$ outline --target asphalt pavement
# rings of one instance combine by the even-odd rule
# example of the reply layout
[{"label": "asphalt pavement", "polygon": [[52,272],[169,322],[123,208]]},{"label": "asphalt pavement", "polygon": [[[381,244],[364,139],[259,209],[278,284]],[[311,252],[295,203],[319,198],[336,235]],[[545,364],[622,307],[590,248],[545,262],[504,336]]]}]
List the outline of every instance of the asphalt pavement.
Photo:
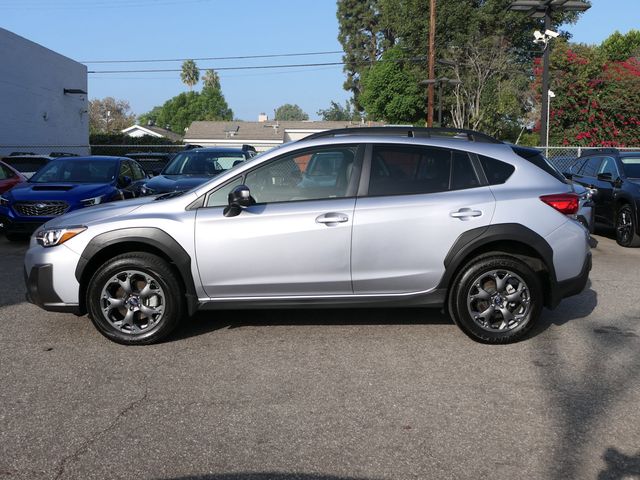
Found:
[{"label": "asphalt pavement", "polygon": [[589,288],[580,295],[566,300],[555,311],[546,311],[529,339],[506,347],[475,344],[439,312],[421,309],[343,310],[230,311],[201,314],[185,324],[169,341],[155,346],[123,347],[101,337],[86,317],[49,313],[25,302],[21,259],[26,247],[9,243],[0,239],[0,479],[207,479],[211,480],[484,479],[640,479],[640,249],[623,249],[608,238],[599,236]]}]

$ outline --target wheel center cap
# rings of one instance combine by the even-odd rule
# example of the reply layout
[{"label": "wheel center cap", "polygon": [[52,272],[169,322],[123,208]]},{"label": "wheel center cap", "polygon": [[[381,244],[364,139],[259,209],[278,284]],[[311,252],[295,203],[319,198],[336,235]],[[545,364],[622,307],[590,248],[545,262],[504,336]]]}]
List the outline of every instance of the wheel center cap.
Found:
[{"label": "wheel center cap", "polygon": [[493,302],[495,306],[502,306],[503,302],[503,299],[501,295],[500,294],[496,294],[493,299]]},{"label": "wheel center cap", "polygon": [[129,305],[133,307],[139,307],[140,303],[139,298],[134,296],[133,296],[128,299],[128,301]]}]

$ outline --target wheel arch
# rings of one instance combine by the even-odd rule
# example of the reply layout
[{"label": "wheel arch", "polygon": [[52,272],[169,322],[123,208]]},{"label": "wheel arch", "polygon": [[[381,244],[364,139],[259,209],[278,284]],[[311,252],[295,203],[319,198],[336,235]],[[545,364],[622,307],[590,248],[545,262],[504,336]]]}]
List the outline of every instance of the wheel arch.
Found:
[{"label": "wheel arch", "polygon": [[98,235],[89,242],[82,253],[75,271],[75,276],[80,285],[79,296],[79,305],[82,312],[86,314],[86,294],[89,281],[98,268],[108,260],[123,253],[138,251],[155,254],[166,261],[176,272],[185,293],[189,315],[194,314],[198,306],[198,301],[191,269],[191,257],[175,239],[162,230],[152,227],[136,227],[115,230]]},{"label": "wheel arch", "polygon": [[447,292],[446,306],[449,299],[454,280],[460,271],[466,264],[474,259],[493,253],[507,254],[519,259],[524,262],[541,277],[543,287],[544,301],[545,306],[552,308],[558,305],[560,299],[554,290],[557,283],[553,261],[553,251],[547,241],[537,233],[520,224],[498,224],[471,230],[460,235],[450,250],[444,261],[445,271],[438,288],[443,289]]}]

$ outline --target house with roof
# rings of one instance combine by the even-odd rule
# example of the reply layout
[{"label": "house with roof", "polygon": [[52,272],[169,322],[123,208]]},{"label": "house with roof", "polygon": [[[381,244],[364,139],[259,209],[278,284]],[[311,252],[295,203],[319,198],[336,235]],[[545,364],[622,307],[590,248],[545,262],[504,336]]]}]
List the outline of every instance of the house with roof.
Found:
[{"label": "house with roof", "polygon": [[182,136],[170,130],[153,125],[147,125],[145,126],[136,124],[121,131],[122,133],[131,137],[136,137],[149,136],[159,138],[165,138],[172,142],[178,142],[182,141]]},{"label": "house with roof", "polygon": [[[184,142],[199,145],[206,147],[212,146],[241,148],[245,143],[254,146],[258,152],[265,151],[287,142],[299,140],[309,135],[330,129],[343,128],[358,128],[364,126],[374,126],[371,122],[365,124],[346,121],[270,121],[263,118],[262,121],[253,122],[237,121],[193,121],[185,134]],[[375,127],[383,125],[376,122]]]}]

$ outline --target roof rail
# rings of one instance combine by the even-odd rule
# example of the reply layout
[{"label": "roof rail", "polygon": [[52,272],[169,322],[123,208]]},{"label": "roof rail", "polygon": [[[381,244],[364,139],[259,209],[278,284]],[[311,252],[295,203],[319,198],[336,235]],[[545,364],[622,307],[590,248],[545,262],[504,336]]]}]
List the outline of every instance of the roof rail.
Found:
[{"label": "roof rail", "polygon": [[485,143],[503,143],[495,138],[483,133],[471,130],[453,128],[417,127],[408,126],[404,127],[400,126],[391,126],[383,127],[354,127],[328,130],[312,134],[300,140],[309,140],[321,138],[348,135],[395,136],[429,138],[436,137],[455,138],[459,138],[471,141]]},{"label": "roof rail", "polygon": [[581,157],[593,154],[602,153],[620,153],[619,149],[612,147],[606,147],[596,148],[588,147],[584,147],[582,152],[580,156]]}]

